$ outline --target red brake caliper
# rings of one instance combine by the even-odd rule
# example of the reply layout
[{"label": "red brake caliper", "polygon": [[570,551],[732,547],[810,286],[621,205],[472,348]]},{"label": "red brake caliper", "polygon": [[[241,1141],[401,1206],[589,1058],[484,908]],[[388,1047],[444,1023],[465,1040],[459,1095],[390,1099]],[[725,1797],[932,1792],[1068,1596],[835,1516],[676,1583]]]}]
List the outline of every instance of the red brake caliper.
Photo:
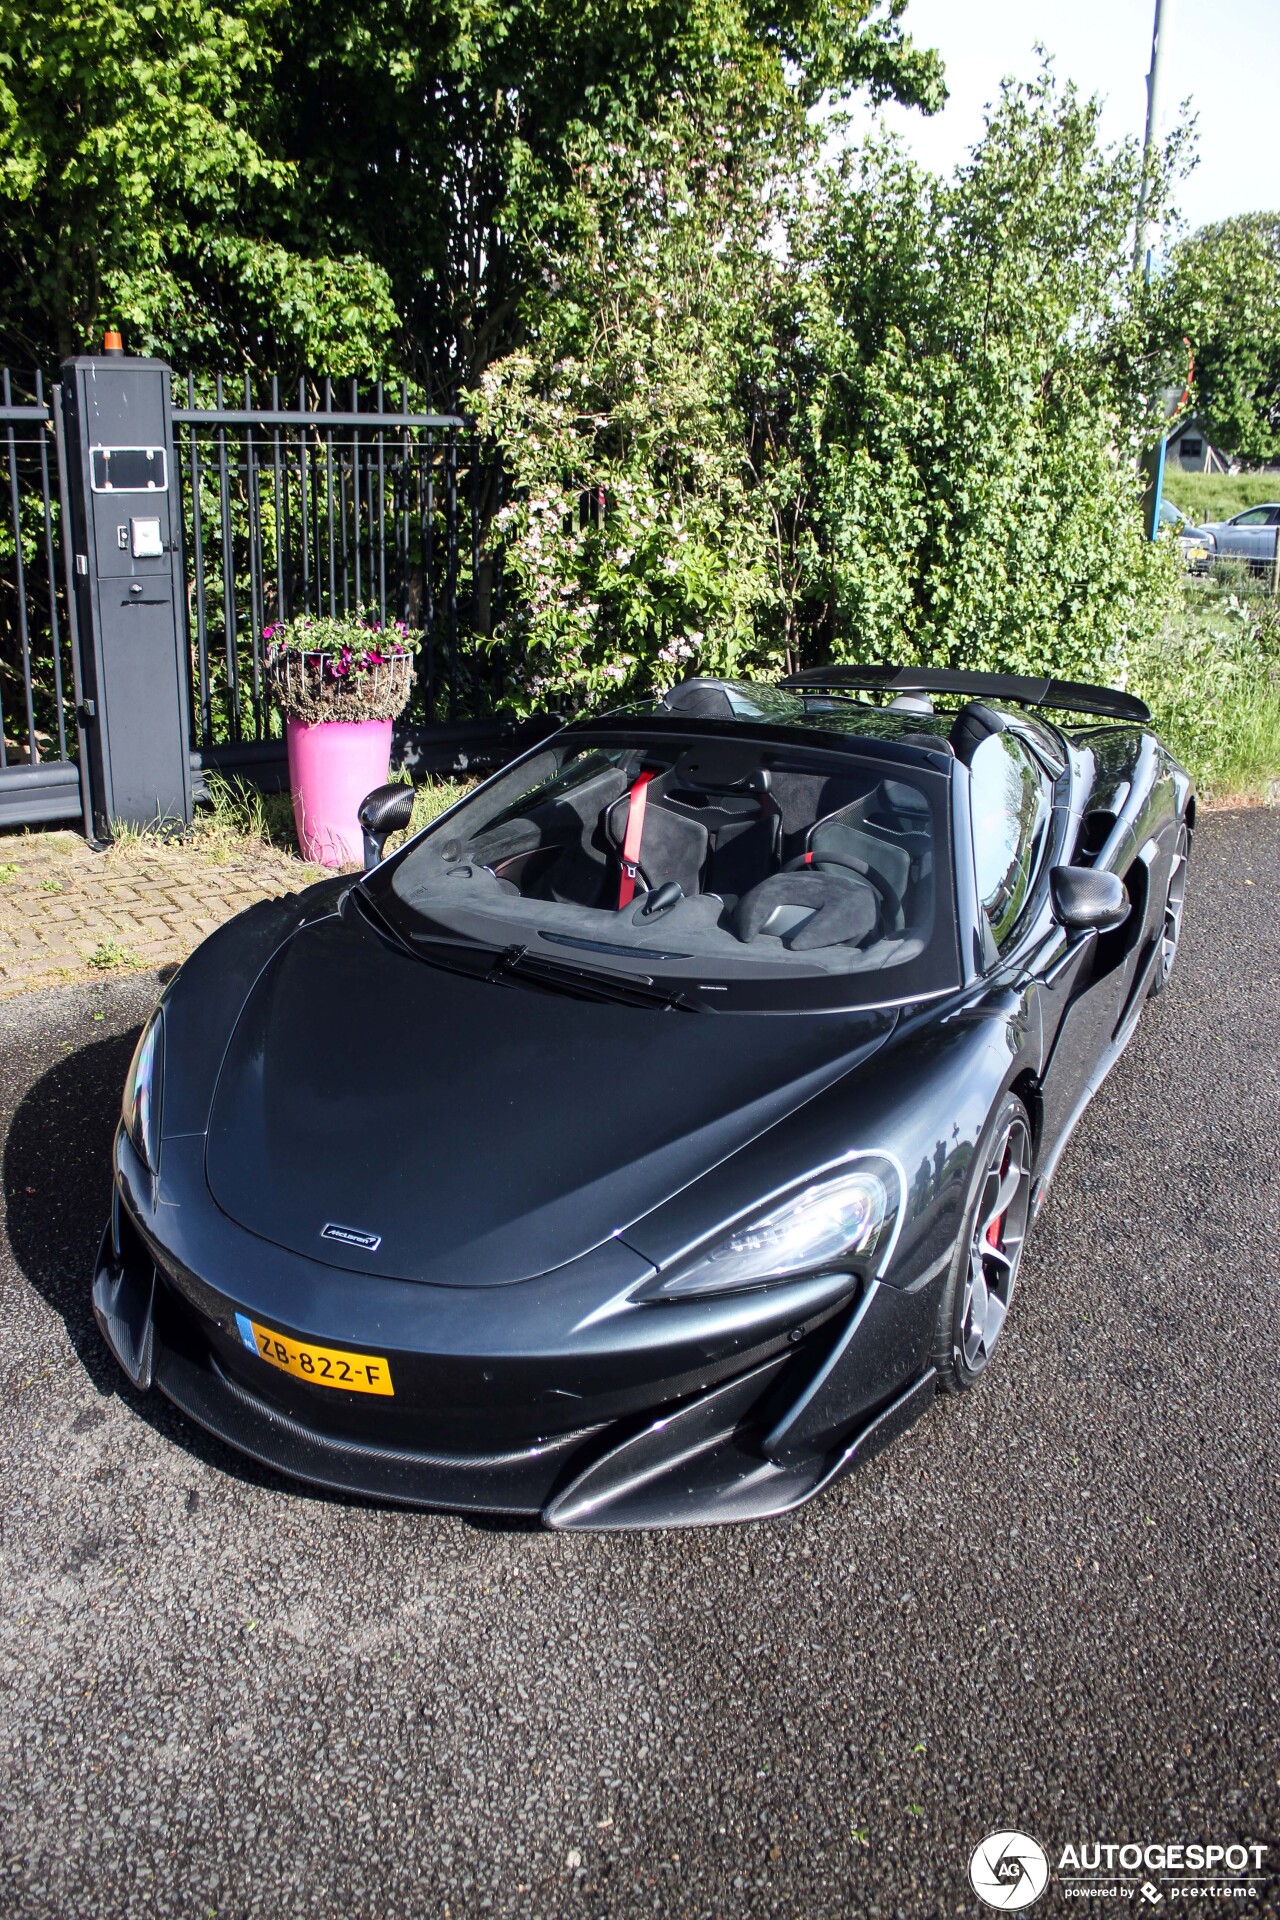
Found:
[{"label": "red brake caliper", "polygon": [[[986,1244],[998,1250],[1000,1245],[1000,1235],[1003,1224],[1004,1214],[1002,1213],[995,1217],[988,1228],[985,1237]],[[1007,1147],[1000,1168],[999,1179],[1002,1183],[1007,1169],[1011,1147]]]}]

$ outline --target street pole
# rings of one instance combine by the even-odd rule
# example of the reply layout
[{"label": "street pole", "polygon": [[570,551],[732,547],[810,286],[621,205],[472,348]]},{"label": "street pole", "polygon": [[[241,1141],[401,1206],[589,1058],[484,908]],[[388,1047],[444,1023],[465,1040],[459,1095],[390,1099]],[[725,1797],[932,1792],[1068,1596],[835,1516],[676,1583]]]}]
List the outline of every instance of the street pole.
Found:
[{"label": "street pole", "polygon": [[1174,0],[1155,0],[1155,6],[1150,69],[1146,81],[1148,98],[1143,155],[1143,171],[1137,207],[1135,241],[1135,268],[1144,269],[1149,282],[1151,267],[1150,238],[1146,212],[1149,188],[1149,171],[1153,150],[1159,143],[1165,61],[1170,40]]},{"label": "street pole", "polygon": [[[1151,60],[1147,81],[1147,107],[1142,170],[1135,224],[1135,268],[1143,271],[1145,285],[1149,287],[1152,274],[1151,236],[1147,217],[1150,171],[1154,150],[1159,143],[1165,58],[1171,36],[1171,22],[1174,0],[1155,0]],[[1147,482],[1144,497],[1145,536],[1150,540],[1157,538],[1164,477],[1166,441],[1164,435],[1144,459],[1143,467]]]}]

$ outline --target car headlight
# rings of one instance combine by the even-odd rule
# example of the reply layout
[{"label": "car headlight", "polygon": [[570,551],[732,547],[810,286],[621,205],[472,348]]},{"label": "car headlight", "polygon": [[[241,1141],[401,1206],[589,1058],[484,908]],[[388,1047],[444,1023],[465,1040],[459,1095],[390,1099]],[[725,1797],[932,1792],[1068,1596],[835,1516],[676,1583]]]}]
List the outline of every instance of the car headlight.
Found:
[{"label": "car headlight", "polygon": [[141,1033],[126,1080],[122,1104],[122,1119],[127,1134],[136,1151],[153,1174],[158,1171],[159,1157],[163,1055],[163,1032],[160,1009],[156,1008],[151,1015]]},{"label": "car headlight", "polygon": [[890,1250],[901,1206],[903,1182],[896,1162],[884,1154],[866,1154],[817,1176],[782,1200],[681,1256],[671,1271],[649,1281],[636,1297],[648,1300],[679,1299],[758,1287],[796,1276],[835,1269],[854,1261],[877,1269]]}]

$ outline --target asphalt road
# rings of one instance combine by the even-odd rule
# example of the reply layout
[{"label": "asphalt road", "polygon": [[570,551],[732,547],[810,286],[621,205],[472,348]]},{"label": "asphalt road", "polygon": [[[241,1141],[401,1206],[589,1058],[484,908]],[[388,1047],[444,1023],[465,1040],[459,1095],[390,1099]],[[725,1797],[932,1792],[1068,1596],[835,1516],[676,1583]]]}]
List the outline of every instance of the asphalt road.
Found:
[{"label": "asphalt road", "polygon": [[[132,1396],[98,1342],[88,1305],[88,1274],[106,1204],[108,1145],[133,1036],[155,990],[145,979],[35,995],[0,1006],[7,1231],[0,1254],[0,1912],[26,1916],[689,1916],[978,1914],[965,1874],[970,1850],[991,1828],[1022,1827],[1048,1848],[1104,1841],[1280,1841],[1280,1317],[1277,1288],[1277,1116],[1280,1105],[1280,814],[1259,811],[1207,820],[1196,845],[1184,948],[1175,978],[1084,1120],[1031,1242],[1021,1292],[994,1375],[961,1402],[940,1404],[884,1457],[793,1518],[744,1530],[606,1538],[518,1532],[320,1498],[242,1463],[155,1399]],[[1197,1900],[1198,1912],[1280,1910],[1280,1877],[1246,1900]],[[1035,1912],[1076,1907],[1056,1881]]]}]

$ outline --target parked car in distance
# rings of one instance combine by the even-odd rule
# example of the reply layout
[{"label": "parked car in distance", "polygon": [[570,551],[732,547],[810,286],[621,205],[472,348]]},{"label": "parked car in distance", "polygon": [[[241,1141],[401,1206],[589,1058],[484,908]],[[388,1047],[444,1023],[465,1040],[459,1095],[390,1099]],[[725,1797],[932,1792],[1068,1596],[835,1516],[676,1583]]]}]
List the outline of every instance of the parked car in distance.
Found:
[{"label": "parked car in distance", "polygon": [[1161,499],[1158,511],[1158,531],[1171,533],[1178,541],[1185,567],[1190,571],[1206,571],[1212,562],[1212,545],[1192,523],[1186,514],[1168,497]]},{"label": "parked car in distance", "polygon": [[1225,522],[1211,522],[1191,530],[1191,537],[1207,545],[1210,563],[1232,561],[1242,563],[1259,570],[1271,567],[1275,562],[1277,537],[1280,532],[1280,501],[1252,506]]}]

